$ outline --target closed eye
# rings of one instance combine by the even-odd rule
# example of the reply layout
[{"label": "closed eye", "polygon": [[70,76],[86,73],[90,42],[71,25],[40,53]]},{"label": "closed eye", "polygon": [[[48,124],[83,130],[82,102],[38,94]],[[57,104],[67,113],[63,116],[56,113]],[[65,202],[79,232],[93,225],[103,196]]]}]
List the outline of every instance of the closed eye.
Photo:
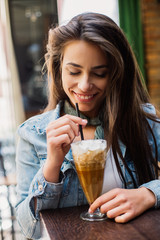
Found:
[{"label": "closed eye", "polygon": [[70,75],[76,75],[80,74],[80,72],[69,72]]},{"label": "closed eye", "polygon": [[106,77],[107,73],[108,72],[106,72],[101,74],[95,73],[93,74],[96,76],[102,78]]}]

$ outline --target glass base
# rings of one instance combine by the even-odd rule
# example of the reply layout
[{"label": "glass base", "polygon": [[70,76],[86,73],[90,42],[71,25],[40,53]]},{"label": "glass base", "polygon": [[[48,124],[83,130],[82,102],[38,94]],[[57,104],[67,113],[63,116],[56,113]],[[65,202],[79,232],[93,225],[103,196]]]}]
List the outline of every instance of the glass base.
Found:
[{"label": "glass base", "polygon": [[81,213],[80,217],[82,220],[89,221],[103,221],[107,219],[107,218],[106,214],[102,214],[99,210],[97,210],[93,213],[85,212]]}]

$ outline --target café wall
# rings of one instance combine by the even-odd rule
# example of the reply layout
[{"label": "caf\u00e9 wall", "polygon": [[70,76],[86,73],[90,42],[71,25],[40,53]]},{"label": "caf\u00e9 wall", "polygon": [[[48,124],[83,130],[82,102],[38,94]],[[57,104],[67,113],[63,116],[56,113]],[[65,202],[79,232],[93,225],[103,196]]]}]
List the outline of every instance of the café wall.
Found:
[{"label": "caf\u00e9 wall", "polygon": [[158,0],[141,0],[142,18],[143,29],[144,39],[145,64],[146,75],[146,79],[149,92],[151,99],[154,104],[160,108],[160,1]]}]

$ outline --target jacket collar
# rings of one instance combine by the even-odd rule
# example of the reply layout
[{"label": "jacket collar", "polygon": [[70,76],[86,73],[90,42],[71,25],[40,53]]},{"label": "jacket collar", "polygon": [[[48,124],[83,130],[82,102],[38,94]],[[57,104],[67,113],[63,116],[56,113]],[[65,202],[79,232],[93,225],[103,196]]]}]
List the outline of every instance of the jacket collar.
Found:
[{"label": "jacket collar", "polygon": [[56,106],[56,108],[55,109],[42,114],[40,118],[36,121],[38,121],[36,125],[36,130],[38,134],[46,134],[46,129],[47,127],[50,122],[55,120],[59,118],[60,116],[60,111],[63,104],[63,103],[61,100]]}]

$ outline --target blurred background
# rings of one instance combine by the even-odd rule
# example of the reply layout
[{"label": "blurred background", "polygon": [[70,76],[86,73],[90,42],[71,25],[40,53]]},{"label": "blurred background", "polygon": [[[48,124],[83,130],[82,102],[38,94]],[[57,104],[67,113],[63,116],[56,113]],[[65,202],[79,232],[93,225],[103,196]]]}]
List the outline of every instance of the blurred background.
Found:
[{"label": "blurred background", "polygon": [[128,39],[132,47],[143,75],[144,81],[150,94],[152,103],[160,108],[160,0],[84,0],[0,0],[0,239],[15,239],[13,240],[22,239],[21,233],[15,218],[14,206],[16,202],[16,168],[15,157],[17,136],[16,133],[17,127],[25,120],[43,110],[47,103],[47,79],[46,74],[42,74],[42,67],[44,63],[44,55],[46,51],[46,47],[48,31],[51,27],[64,24],[77,14],[88,11],[98,12],[109,16],[122,28]]}]

